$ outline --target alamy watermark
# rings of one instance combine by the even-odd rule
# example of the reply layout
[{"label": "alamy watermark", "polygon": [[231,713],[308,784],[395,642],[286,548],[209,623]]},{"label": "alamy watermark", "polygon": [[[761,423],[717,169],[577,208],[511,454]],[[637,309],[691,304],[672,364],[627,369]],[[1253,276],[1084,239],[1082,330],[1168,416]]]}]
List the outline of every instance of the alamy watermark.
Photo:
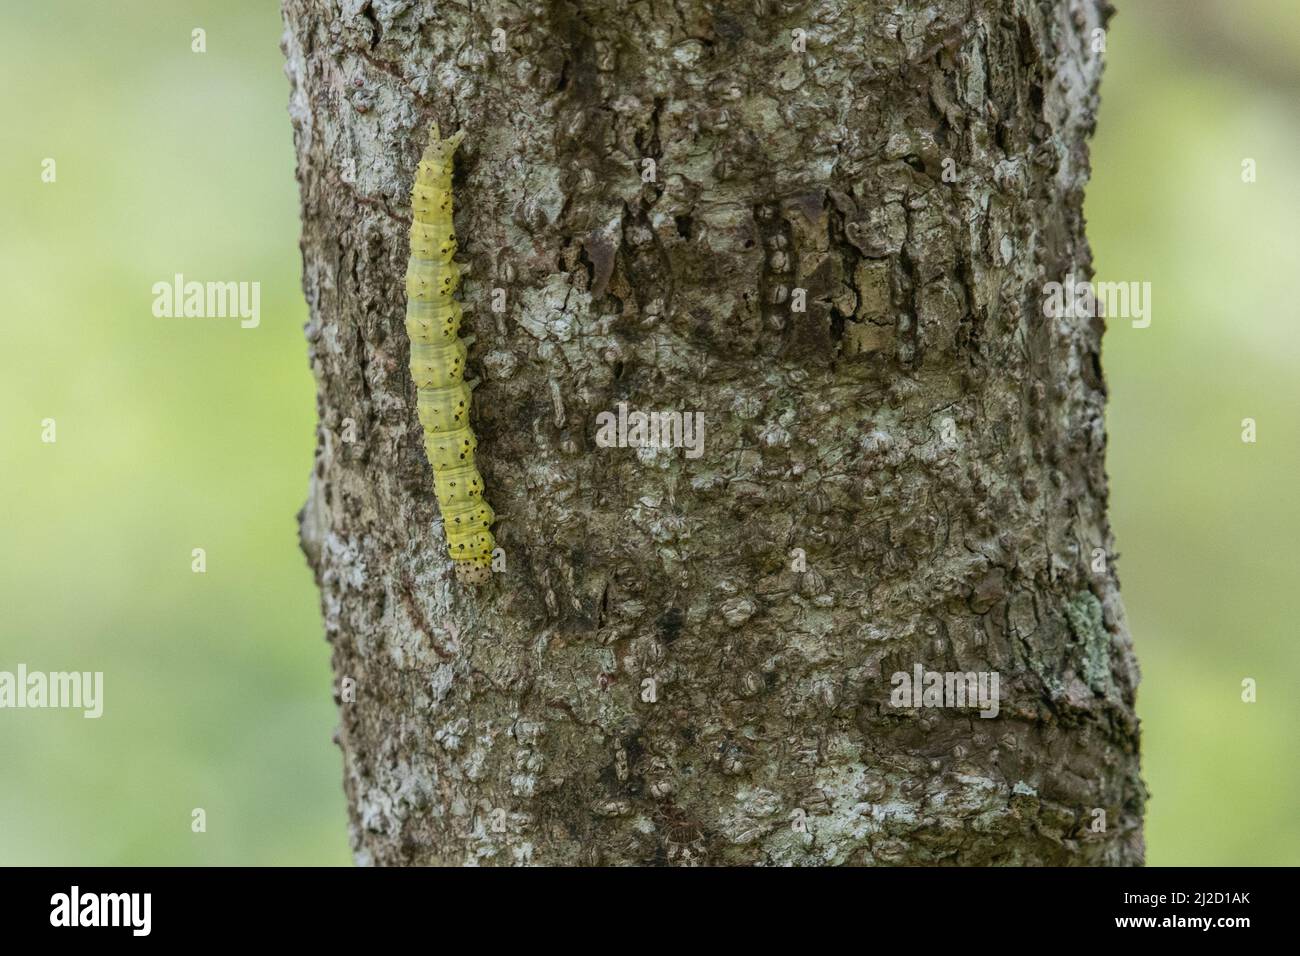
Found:
[{"label": "alamy watermark", "polygon": [[916,663],[911,674],[903,671],[895,672],[891,678],[890,706],[905,708],[934,707],[979,709],[980,716],[987,719],[996,717],[999,711],[999,672],[947,672],[925,671],[922,664]]},{"label": "alamy watermark", "polygon": [[134,936],[148,936],[151,931],[151,892],[116,893],[83,893],[77,885],[72,885],[69,893],[56,893],[51,898],[50,925],[54,927],[128,927]]},{"label": "alamy watermark", "polygon": [[57,709],[82,709],[84,718],[99,718],[103,712],[103,672],[29,672],[26,665],[19,663],[16,672],[0,671],[0,709],[48,708]]},{"label": "alamy watermark", "polygon": [[154,317],[216,318],[239,317],[241,328],[256,328],[260,323],[260,282],[254,281],[185,281],[183,274],[177,273],[171,282],[161,281],[154,283],[151,290],[154,296],[152,310]]},{"label": "alamy watermark", "polygon": [[1048,282],[1043,287],[1043,314],[1050,318],[1106,317],[1112,319],[1131,319],[1133,328],[1148,328],[1151,323],[1151,282],[1104,282],[1076,281],[1075,276],[1071,273],[1066,275],[1064,282]]},{"label": "alamy watermark", "polygon": [[635,411],[629,412],[627,402],[620,402],[617,413],[610,411],[600,412],[596,418],[597,430],[595,440],[598,447],[641,448],[683,448],[686,459],[697,459],[703,454],[704,430],[704,412],[656,411],[649,412]]}]

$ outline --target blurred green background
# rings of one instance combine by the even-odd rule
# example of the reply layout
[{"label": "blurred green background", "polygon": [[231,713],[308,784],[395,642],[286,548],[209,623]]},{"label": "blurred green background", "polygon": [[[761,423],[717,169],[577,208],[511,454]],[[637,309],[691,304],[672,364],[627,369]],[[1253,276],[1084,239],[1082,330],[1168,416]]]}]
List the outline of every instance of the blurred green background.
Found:
[{"label": "blurred green background", "polygon": [[[270,1],[103,4],[50,0],[7,8],[0,37],[0,217],[0,276],[8,314],[0,329],[0,669],[104,670],[106,717],[89,721],[73,710],[0,712],[0,864],[340,864],[349,862],[329,663],[313,582],[296,545],[295,513],[304,499],[314,440],[314,391],[303,342],[296,188],[277,5]],[[1300,8],[1289,0],[1130,0],[1113,22],[1087,211],[1099,280],[1153,282],[1154,320],[1146,330],[1116,321],[1106,334],[1112,502],[1126,605],[1144,675],[1141,691],[1150,864],[1300,864],[1295,744],[1300,702],[1288,689],[1300,663],[1289,607],[1300,521],[1294,486],[1300,467],[1300,329],[1297,324],[1300,187]],[[261,326],[242,330],[237,319],[154,319],[151,286],[180,272],[188,278],[261,282]],[[1242,678],[1259,681],[1258,703],[1240,702]],[[207,549],[207,573],[191,572],[191,549]],[[1258,443],[1240,441],[1244,417],[1257,419]],[[190,832],[193,808],[207,811],[207,833]],[[193,28],[206,29],[207,53],[191,53]],[[44,418],[57,420],[57,443],[40,442]],[[1256,159],[1258,182],[1242,183],[1241,161]],[[45,158],[57,161],[57,182],[40,182]]]},{"label": "blurred green background", "polygon": [[[314,387],[306,356],[293,151],[276,2],[92,3],[7,4],[0,36],[1,275],[7,300],[0,350],[0,497],[4,539],[0,560],[0,668],[103,670],[106,713],[97,721],[69,711],[0,711],[0,863],[347,864],[350,860],[329,658],[312,578],[296,543],[295,515],[305,498],[314,445]],[[243,330],[237,318],[154,318],[152,285],[179,273],[194,279],[261,282],[261,326]],[[40,442],[40,421],[57,419],[57,443]],[[191,573],[191,550],[206,548],[207,573]],[[191,810],[206,809],[207,833],[191,833]],[[193,28],[206,29],[207,53],[190,52]],[[57,183],[41,183],[41,162],[57,161]]]},{"label": "blurred green background", "polygon": [[[1296,761],[1300,700],[1291,688],[1300,669],[1300,647],[1291,610],[1297,584],[1300,503],[1295,490],[1300,469],[1300,228],[1300,5],[1291,0],[1120,0],[1110,35],[1086,212],[1099,280],[1152,282],[1153,319],[1149,329],[1113,321],[1105,336],[1103,361],[1110,390],[1108,472],[1123,594],[1143,676],[1137,700],[1143,724],[1143,772],[1151,795],[1147,819],[1148,863],[1300,865],[1300,763]],[[1257,680],[1258,702],[1241,702],[1241,681]],[[1257,421],[1257,443],[1242,443],[1242,419]],[[1257,182],[1242,182],[1242,160],[1256,160]]]}]

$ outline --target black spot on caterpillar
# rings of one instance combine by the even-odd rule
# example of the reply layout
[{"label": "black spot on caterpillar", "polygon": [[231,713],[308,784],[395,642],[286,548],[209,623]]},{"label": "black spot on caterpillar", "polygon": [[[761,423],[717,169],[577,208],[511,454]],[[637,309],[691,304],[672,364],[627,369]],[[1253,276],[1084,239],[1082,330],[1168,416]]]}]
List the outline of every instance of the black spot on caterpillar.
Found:
[{"label": "black spot on caterpillar", "polygon": [[410,370],[417,389],[417,404],[427,456],[433,471],[435,492],[443,516],[450,553],[462,582],[484,584],[490,577],[494,540],[490,529],[495,515],[483,499],[483,481],[473,460],[477,441],[468,423],[473,383],[463,381],[468,345],[474,340],[457,337],[463,317],[462,305],[454,298],[461,272],[453,259],[458,247],[454,231],[451,184],[454,152],[464,138],[463,131],[442,140],[434,123],[413,184],[410,254],[406,276],[407,298],[406,326],[410,342]]}]

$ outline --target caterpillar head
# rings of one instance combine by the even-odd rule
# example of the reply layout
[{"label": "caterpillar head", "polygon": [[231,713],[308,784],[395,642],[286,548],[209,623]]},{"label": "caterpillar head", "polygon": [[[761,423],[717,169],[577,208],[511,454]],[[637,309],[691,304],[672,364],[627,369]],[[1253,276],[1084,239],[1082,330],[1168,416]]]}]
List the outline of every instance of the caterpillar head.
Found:
[{"label": "caterpillar head", "polygon": [[450,169],[454,153],[465,137],[465,131],[461,130],[446,139],[440,137],[439,125],[435,122],[431,126],[428,143],[423,153],[422,162],[445,169]]}]

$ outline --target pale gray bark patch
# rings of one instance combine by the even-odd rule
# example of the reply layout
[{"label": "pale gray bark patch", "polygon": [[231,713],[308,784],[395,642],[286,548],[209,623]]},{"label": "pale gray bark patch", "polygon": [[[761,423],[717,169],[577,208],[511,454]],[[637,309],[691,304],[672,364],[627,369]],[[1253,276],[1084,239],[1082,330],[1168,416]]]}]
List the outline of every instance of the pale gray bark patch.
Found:
[{"label": "pale gray bark patch", "polygon": [[[321,424],[301,538],[318,580],[336,675],[357,680],[357,700],[339,704],[352,845],[358,863],[1135,864],[1143,859],[1135,665],[1118,590],[1106,504],[1100,320],[1045,318],[1042,284],[1092,272],[1081,208],[1102,58],[1091,46],[1110,11],[1098,0],[987,0],[545,4],[284,0],[286,57],[302,199],[304,286]],[[454,584],[420,439],[402,320],[410,185],[429,122],[469,131],[455,175],[457,235],[474,271],[464,289],[482,385],[474,395],[478,452],[508,569],[483,593]],[[964,710],[892,708],[890,675],[919,663],[932,670],[998,671],[1003,703],[994,720]],[[625,400],[632,409],[704,412],[705,455],[596,447],[595,417]],[[506,289],[507,313],[490,312],[492,289]],[[807,289],[807,312],[791,312],[794,290]],[[1091,570],[1093,548],[1106,549],[1105,572]],[[806,53],[792,50],[793,30],[806,31]],[[490,48],[499,27],[509,50]]]}]

